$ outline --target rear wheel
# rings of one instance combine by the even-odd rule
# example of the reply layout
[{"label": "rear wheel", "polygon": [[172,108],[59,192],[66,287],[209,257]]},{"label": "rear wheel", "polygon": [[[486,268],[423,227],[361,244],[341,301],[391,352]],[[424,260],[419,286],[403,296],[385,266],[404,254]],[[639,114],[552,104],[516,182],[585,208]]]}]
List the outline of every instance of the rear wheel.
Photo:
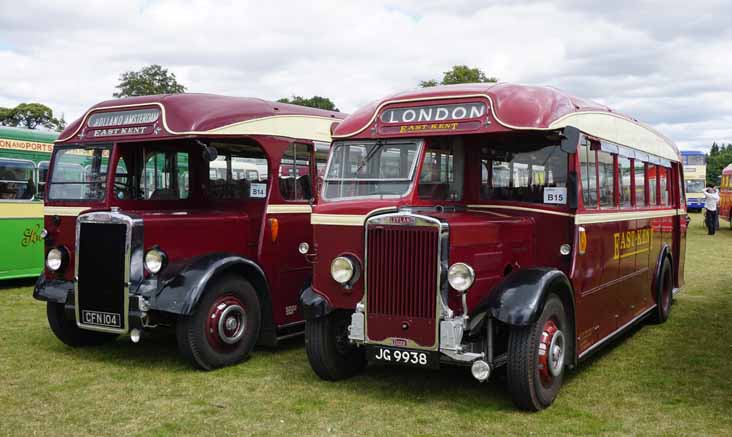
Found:
[{"label": "rear wheel", "polygon": [[668,258],[664,258],[664,260],[656,282],[656,301],[657,305],[652,317],[655,323],[664,323],[668,318],[670,314],[673,290],[673,280],[671,264]]},{"label": "rear wheel", "polygon": [[334,312],[323,317],[306,321],[305,340],[306,350],[310,364],[314,371],[321,379],[334,381],[350,377],[361,371],[366,363],[364,350],[350,343],[348,339],[348,328],[350,320],[349,314],[344,312]]},{"label": "rear wheel", "polygon": [[191,315],[180,317],[176,325],[176,332],[178,347],[182,355],[196,367],[206,370],[210,370],[235,364],[244,360],[252,350],[259,334],[261,322],[261,314],[260,303],[256,292],[249,282],[236,276],[226,276],[207,287],[204,295]]},{"label": "rear wheel", "polygon": [[95,346],[110,342],[117,338],[117,334],[104,333],[80,329],[76,324],[74,320],[70,320],[65,317],[65,313],[64,304],[52,302],[47,302],[47,318],[52,331],[58,339],[67,345],[74,347]]},{"label": "rear wheel", "polygon": [[515,404],[523,410],[536,411],[541,410],[552,404],[562,384],[566,362],[570,359],[567,354],[572,349],[568,346],[573,334],[569,332],[567,318],[562,302],[556,295],[550,294],[545,304],[544,309],[537,321],[527,326],[512,327],[509,335],[507,377],[508,389]]}]

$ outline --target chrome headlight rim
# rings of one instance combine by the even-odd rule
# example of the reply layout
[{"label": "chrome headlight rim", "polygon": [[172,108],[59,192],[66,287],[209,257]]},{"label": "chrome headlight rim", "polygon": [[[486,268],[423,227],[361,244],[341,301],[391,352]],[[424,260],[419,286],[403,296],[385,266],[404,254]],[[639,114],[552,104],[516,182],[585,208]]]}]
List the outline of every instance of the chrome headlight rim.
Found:
[{"label": "chrome headlight rim", "polygon": [[341,255],[333,259],[330,266],[330,271],[332,279],[338,283],[345,286],[355,277],[356,267],[354,262],[350,257]]},{"label": "chrome headlight rim", "polygon": [[144,259],[144,266],[147,271],[152,274],[157,274],[164,268],[167,263],[167,254],[158,247],[154,247],[145,252]]},{"label": "chrome headlight rim", "polygon": [[473,268],[468,264],[461,262],[457,262],[450,266],[448,270],[448,282],[453,289],[461,293],[465,292],[473,285],[475,278],[475,273]]},{"label": "chrome headlight rim", "polygon": [[66,249],[62,247],[54,247],[47,252],[46,257],[45,264],[48,269],[54,272],[60,271],[64,266],[68,257]]}]

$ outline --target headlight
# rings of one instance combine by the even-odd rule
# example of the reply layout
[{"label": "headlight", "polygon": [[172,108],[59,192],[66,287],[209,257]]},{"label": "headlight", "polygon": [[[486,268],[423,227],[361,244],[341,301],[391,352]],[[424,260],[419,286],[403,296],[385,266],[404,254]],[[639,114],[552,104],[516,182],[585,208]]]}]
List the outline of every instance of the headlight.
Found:
[{"label": "headlight", "polygon": [[331,275],[335,281],[341,284],[345,284],[349,282],[354,274],[354,266],[352,261],[346,257],[340,256],[332,260],[331,266]]},{"label": "headlight", "polygon": [[460,292],[464,292],[471,287],[475,278],[474,270],[468,265],[464,263],[455,263],[448,269],[448,282],[452,288]]},{"label": "headlight", "polygon": [[64,260],[64,254],[63,249],[53,248],[48,253],[46,259],[46,265],[50,270],[54,271],[58,271],[62,267]]},{"label": "headlight", "polygon": [[156,248],[154,248],[147,251],[144,258],[144,264],[147,271],[153,274],[158,274],[164,266],[166,262],[167,258],[164,252]]}]

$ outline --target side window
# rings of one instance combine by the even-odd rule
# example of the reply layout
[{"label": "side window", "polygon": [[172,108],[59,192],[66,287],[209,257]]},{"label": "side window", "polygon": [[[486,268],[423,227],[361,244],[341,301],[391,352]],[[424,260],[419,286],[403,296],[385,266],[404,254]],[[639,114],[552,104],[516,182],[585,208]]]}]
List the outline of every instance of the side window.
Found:
[{"label": "side window", "polygon": [[282,197],[286,200],[307,200],[312,198],[313,186],[310,173],[311,163],[311,147],[305,144],[294,143],[289,145],[280,162],[279,179],[279,187]]},{"label": "side window", "polygon": [[658,167],[659,171],[660,193],[660,205],[669,205],[669,191],[670,187],[668,183],[668,179],[669,173],[667,168],[663,167]]},{"label": "side window", "polygon": [[327,166],[329,156],[330,148],[330,144],[326,143],[319,142],[315,142],[315,160],[317,173],[316,177],[324,177],[324,173]]},{"label": "side window", "polygon": [[[218,157],[213,161],[209,163],[208,175],[209,179],[207,196],[214,200],[240,200],[266,198],[268,175],[268,166],[266,156],[262,149],[254,145],[237,145],[226,143],[211,143],[218,150]],[[189,183],[189,175],[186,173],[179,176]]]},{"label": "side window", "polygon": [[597,151],[598,161],[599,188],[600,194],[600,206],[604,208],[614,207],[614,156],[609,153],[601,151]]},{"label": "side window", "polygon": [[618,169],[620,193],[619,206],[622,207],[631,207],[631,193],[632,187],[631,178],[630,159],[623,157],[618,157]]},{"label": "side window", "polygon": [[636,159],[634,162],[635,182],[635,194],[636,206],[643,206],[647,205],[645,195],[646,191],[645,187],[646,187],[645,183],[646,179],[645,163]]},{"label": "side window", "polygon": [[657,187],[656,183],[658,167],[652,164],[647,164],[647,175],[649,198],[649,203],[652,207],[657,204]]},{"label": "side window", "polygon": [[[189,194],[188,190],[187,177],[189,173],[189,163],[188,154],[179,152],[147,150],[145,154],[143,188],[142,192],[145,200],[172,200],[187,199]],[[126,180],[126,166],[121,160],[116,171],[115,179]]]},{"label": "side window", "polygon": [[597,208],[598,203],[597,190],[596,156],[596,151],[591,150],[589,143],[580,147],[580,159],[582,186],[584,208]]},{"label": "side window", "polygon": [[38,188],[36,197],[42,200],[44,199],[46,183],[48,177],[49,165],[49,161],[43,161],[38,164]]},{"label": "side window", "polygon": [[35,165],[30,161],[10,159],[0,159],[0,200],[28,200],[32,199],[36,192],[35,185]]},{"label": "side window", "polygon": [[426,150],[419,181],[418,193],[420,198],[439,200],[458,200],[462,199],[463,184],[464,150],[462,144],[455,141],[446,142],[433,139]]}]

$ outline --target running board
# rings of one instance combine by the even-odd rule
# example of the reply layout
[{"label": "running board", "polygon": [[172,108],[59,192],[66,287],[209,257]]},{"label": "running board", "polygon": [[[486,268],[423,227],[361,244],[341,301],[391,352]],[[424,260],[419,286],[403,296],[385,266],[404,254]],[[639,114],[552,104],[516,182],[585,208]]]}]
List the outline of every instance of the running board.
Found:
[{"label": "running board", "polygon": [[604,344],[611,340],[615,339],[627,329],[629,328],[649,314],[649,313],[657,307],[654,305],[644,312],[640,314],[633,319],[614,331],[603,339],[589,347],[588,349],[583,352],[578,356],[578,360],[582,360],[584,358],[589,354]]}]

